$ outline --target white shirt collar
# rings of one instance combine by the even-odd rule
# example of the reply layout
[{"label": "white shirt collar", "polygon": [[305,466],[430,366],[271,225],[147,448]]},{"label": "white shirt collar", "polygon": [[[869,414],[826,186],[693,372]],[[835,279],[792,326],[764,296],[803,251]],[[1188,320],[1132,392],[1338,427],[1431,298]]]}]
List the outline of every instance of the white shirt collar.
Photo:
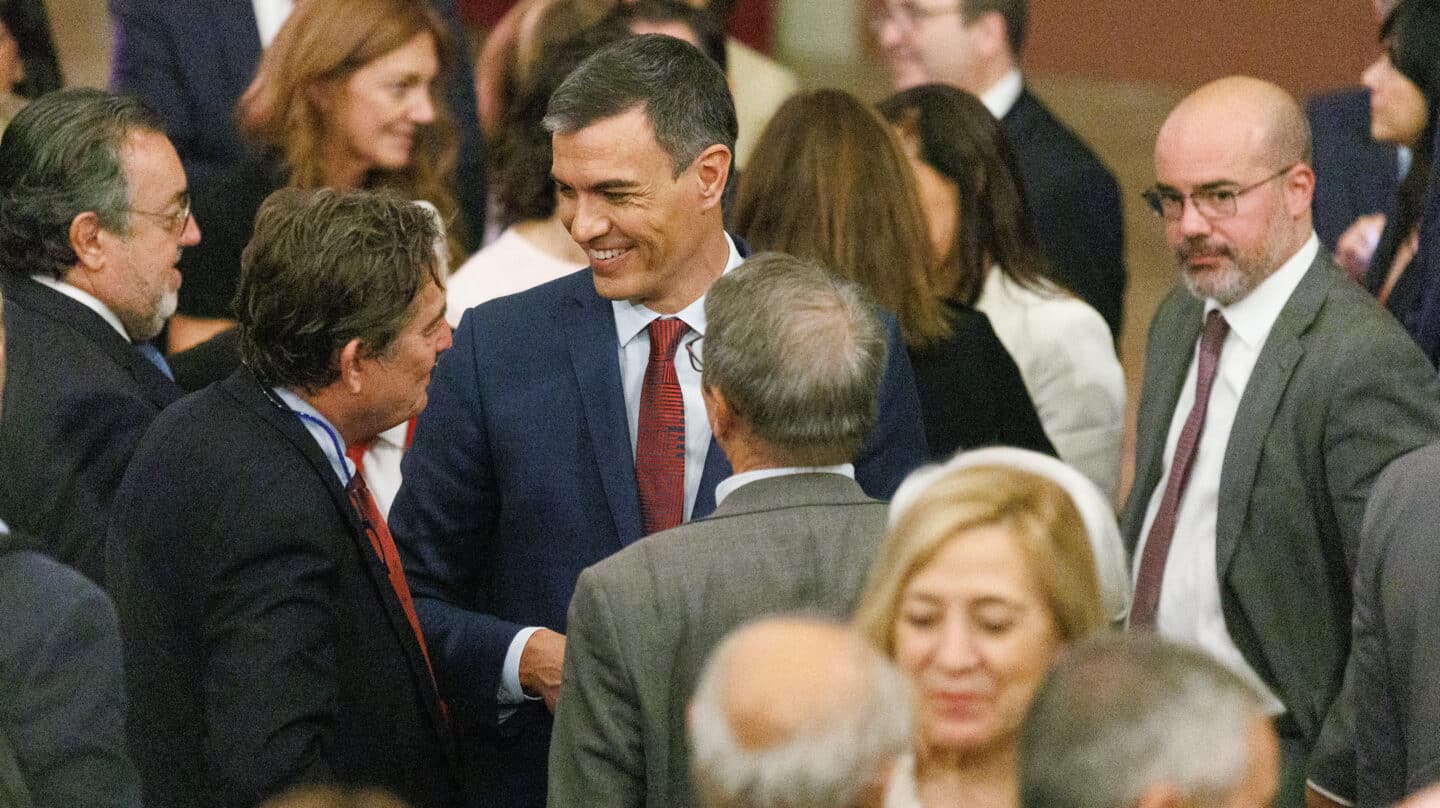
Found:
[{"label": "white shirt collar", "polygon": [[830,466],[806,467],[789,467],[758,469],[733,475],[718,483],[715,492],[715,503],[717,508],[734,491],[747,484],[761,480],[790,475],[821,473],[839,474],[854,480],[855,473],[853,464],[846,463]]},{"label": "white shirt collar", "polygon": [[1023,81],[1019,68],[1012,68],[993,85],[978,97],[981,102],[997,120],[1003,118],[1013,107],[1018,100],[1023,90]]},{"label": "white shirt collar", "polygon": [[263,49],[269,47],[281,27],[293,10],[293,0],[252,0],[260,41]]},{"label": "white shirt collar", "polygon": [[411,421],[407,420],[377,434],[375,440],[403,449],[406,445],[406,440],[410,426]]},{"label": "white shirt collar", "polygon": [[330,462],[342,486],[347,486],[355,471],[353,462],[344,454],[343,439],[330,421],[308,402],[292,391],[283,387],[277,386],[270,389],[284,403],[297,413],[303,413],[319,421],[318,423],[307,418],[297,418],[315,440],[325,456]]},{"label": "white shirt collar", "polygon": [[[642,304],[624,300],[611,301],[619,346],[626,345],[649,326],[650,322],[662,316]],[[705,333],[706,323],[704,308],[704,294],[702,296],[673,316],[684,321],[691,331],[700,336]],[[729,248],[729,256],[722,274],[730,271],[744,262],[733,240],[727,232],[726,237]]]},{"label": "white shirt collar", "polygon": [[1209,299],[1205,300],[1204,313],[1217,309],[1221,311],[1231,331],[1252,350],[1259,350],[1279,315],[1317,256],[1319,248],[1318,238],[1313,232],[1305,244],[1273,273],[1241,299],[1227,307]]},{"label": "white shirt collar", "polygon": [[109,309],[107,305],[91,294],[75,286],[46,274],[36,274],[29,277],[33,280],[77,301],[98,314],[128,342],[131,342],[131,338],[119,318]]}]

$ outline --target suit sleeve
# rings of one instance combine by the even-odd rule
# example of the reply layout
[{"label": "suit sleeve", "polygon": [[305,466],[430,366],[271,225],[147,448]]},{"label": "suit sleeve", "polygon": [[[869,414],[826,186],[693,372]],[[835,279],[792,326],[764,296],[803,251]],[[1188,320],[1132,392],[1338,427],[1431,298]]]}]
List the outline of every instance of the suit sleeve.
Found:
[{"label": "suit sleeve", "polygon": [[[330,514],[329,509],[253,508],[233,509],[227,502],[217,516],[217,529],[231,536],[229,554],[212,562],[213,584],[201,624],[201,638],[208,652],[201,671],[206,725],[211,728],[205,756],[218,794],[225,795],[224,806],[247,808],[298,783],[331,781],[333,777],[325,758],[329,738],[337,731],[337,685],[335,641],[339,628],[334,602],[334,549],[327,546],[335,534],[334,526],[310,514]],[[272,479],[227,499],[230,503],[293,502],[297,496],[292,479]]]},{"label": "suit sleeve", "polygon": [[557,709],[550,750],[548,805],[557,807],[589,804],[612,806],[641,806],[646,802],[645,763],[638,696],[622,652],[609,596],[593,568],[581,574],[569,611],[563,691]]},{"label": "suit sleeve", "polygon": [[925,462],[928,454],[912,366],[893,315],[884,314],[887,337],[887,360],[878,395],[878,412],[876,425],[862,447],[855,461],[856,479],[868,496],[887,502],[907,475]]},{"label": "suit sleeve", "polygon": [[465,314],[455,336],[453,348],[442,355],[433,372],[426,408],[417,422],[414,441],[403,462],[403,483],[389,514],[389,526],[400,550],[442,694],[468,720],[494,724],[503,664],[512,638],[524,627],[484,612],[494,582],[489,578],[501,502],[485,425],[485,406],[479,383],[479,354],[484,344],[473,310]]},{"label": "suit sleeve", "polygon": [[[1365,509],[1375,479],[1393,459],[1440,437],[1440,383],[1418,349],[1399,328],[1386,320],[1359,344],[1367,347],[1362,351],[1336,349],[1337,366],[1325,379],[1342,386],[1325,419],[1325,472],[1331,501],[1338,525],[1347,572],[1354,573]],[[1355,731],[1353,711],[1353,665],[1348,665],[1344,685],[1326,715],[1310,763],[1310,780],[1327,791],[1351,799],[1355,793]]]},{"label": "suit sleeve", "polygon": [[138,776],[124,750],[124,694],[120,641],[115,613],[107,597],[98,588],[69,569],[43,561],[57,573],[29,570],[45,582],[39,601],[13,606],[33,611],[45,622],[37,646],[28,649],[24,676],[10,695],[16,705],[12,741],[35,806],[95,806],[99,808],[139,808],[141,802]]}]

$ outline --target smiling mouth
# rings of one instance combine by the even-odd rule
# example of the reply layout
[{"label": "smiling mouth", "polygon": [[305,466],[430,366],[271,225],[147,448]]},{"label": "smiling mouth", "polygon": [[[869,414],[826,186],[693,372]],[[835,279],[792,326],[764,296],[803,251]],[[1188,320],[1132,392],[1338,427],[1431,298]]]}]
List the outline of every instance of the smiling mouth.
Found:
[{"label": "smiling mouth", "polygon": [[586,251],[592,260],[599,261],[608,261],[617,258],[627,252],[629,248],[618,248],[614,249],[591,249]]}]

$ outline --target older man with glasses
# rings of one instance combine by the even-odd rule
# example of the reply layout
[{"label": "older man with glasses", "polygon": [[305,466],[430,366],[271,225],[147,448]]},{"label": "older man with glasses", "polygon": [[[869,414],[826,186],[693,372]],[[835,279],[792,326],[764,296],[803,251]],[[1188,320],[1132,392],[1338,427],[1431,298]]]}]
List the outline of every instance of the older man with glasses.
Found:
[{"label": "older man with glasses", "polygon": [[1160,131],[1155,150],[1156,184],[1143,195],[1161,220],[1183,283],[1163,301],[1151,325],[1138,425],[1135,480],[1121,525],[1135,564],[1135,591],[1129,626],[1203,648],[1259,691],[1280,737],[1283,763],[1279,806],[1349,800],[1354,788],[1354,745],[1342,675],[1349,663],[1352,573],[1364,508],[1375,476],[1393,459],[1434,439],[1440,427],[1440,382],[1398,324],[1336,267],[1313,233],[1311,143],[1303,111],[1284,90],[1253,78],[1226,78],[1200,88],[1175,108]]}]

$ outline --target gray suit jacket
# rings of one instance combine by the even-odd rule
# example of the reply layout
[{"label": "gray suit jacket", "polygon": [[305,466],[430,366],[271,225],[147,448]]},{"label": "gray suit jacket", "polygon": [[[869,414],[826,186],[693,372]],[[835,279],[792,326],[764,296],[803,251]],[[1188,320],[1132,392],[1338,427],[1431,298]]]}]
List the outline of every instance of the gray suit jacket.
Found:
[{"label": "gray suit jacket", "polygon": [[[1340,691],[1350,649],[1351,582],[1363,513],[1373,481],[1392,459],[1440,437],[1440,381],[1400,325],[1358,286],[1346,279],[1322,250],[1281,312],[1263,348],[1240,403],[1225,452],[1215,536],[1222,606],[1228,631],[1247,660],[1287,708],[1309,756],[1307,777],[1334,793],[1347,797],[1354,792],[1353,730]],[[1151,324],[1138,422],[1136,476],[1121,522],[1127,549],[1134,554],[1150,497],[1162,474],[1166,437],[1202,324],[1203,303],[1178,286],[1162,303]]]},{"label": "gray suit jacket", "polygon": [[696,804],[684,727],[686,705],[709,653],[731,629],[764,615],[800,611],[843,618],[851,614],[884,534],[886,505],[867,498],[855,482],[834,474],[804,474],[758,480],[736,490],[708,517],[644,539],[582,572],[570,607],[563,689],[556,716],[550,755],[548,801],[550,806],[676,806]]},{"label": "gray suit jacket", "polygon": [[1440,446],[1437,442],[1396,460],[1375,484],[1366,515],[1355,580],[1354,650],[1352,660],[1357,750],[1357,807],[1390,806],[1410,794],[1440,780],[1440,677],[1435,676],[1440,660],[1440,585],[1440,542],[1436,542],[1436,526],[1440,521]]}]

